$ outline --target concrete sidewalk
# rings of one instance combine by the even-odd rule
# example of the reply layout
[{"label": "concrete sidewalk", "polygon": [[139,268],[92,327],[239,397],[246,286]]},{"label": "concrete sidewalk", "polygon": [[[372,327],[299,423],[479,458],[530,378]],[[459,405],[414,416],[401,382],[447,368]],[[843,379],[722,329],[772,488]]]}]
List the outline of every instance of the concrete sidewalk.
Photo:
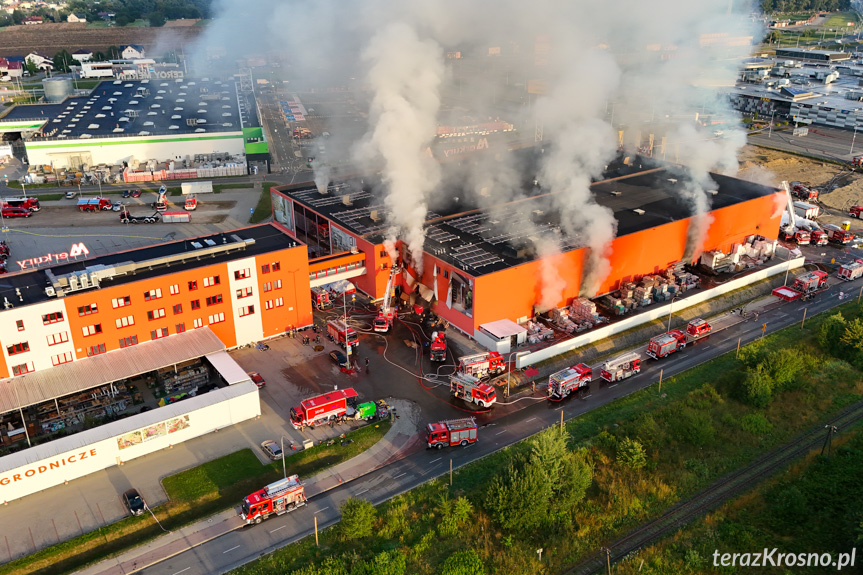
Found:
[{"label": "concrete sidewalk", "polygon": [[[414,403],[401,400],[389,400],[396,417],[394,424],[381,440],[364,453],[304,481],[307,499],[314,497],[404,457],[422,447],[422,437],[420,433],[421,415],[419,407]],[[237,507],[206,518],[184,528],[164,535],[146,544],[76,572],[82,575],[118,575],[130,573],[162,561],[189,549],[244,526]]]}]

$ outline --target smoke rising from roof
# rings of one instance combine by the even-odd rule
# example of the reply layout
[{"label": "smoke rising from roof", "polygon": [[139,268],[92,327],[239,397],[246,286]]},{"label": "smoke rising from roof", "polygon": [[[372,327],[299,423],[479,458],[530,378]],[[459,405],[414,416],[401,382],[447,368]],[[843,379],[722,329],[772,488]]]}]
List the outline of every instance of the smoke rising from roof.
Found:
[{"label": "smoke rising from roof", "polygon": [[[204,34],[197,53],[202,61],[212,45],[241,56],[243,46],[291,56],[292,88],[313,87],[315,82],[367,90],[370,98],[367,130],[354,148],[355,169],[381,172],[389,226],[388,245],[401,238],[420,269],[427,207],[447,202],[446,172],[426,154],[444,109],[480,118],[499,117],[515,124],[526,140],[540,133],[542,153],[535,173],[553,209],[559,212],[561,229],[589,248],[579,292],[595,296],[609,274],[609,250],[617,228],[612,211],[597,204],[589,187],[619,150],[618,131],[623,131],[623,154],[639,153],[683,164],[679,170],[681,183],[672,188],[692,212],[685,257],[696,257],[710,227],[710,171],[736,172],[736,152],[746,141],[728,101],[715,87],[734,83],[739,63],[760,31],[748,18],[750,3],[726,0],[586,1],[537,0],[528,7],[515,0],[436,1],[376,0],[361,4],[322,0],[313,4],[264,0],[252,11],[238,0],[218,0],[214,11],[221,14]],[[493,161],[465,161],[454,170],[474,192],[476,204],[493,211],[521,196],[525,177],[510,165],[505,154]],[[562,297],[554,281],[542,282],[558,294],[541,294],[543,302]],[[542,94],[527,92],[532,80],[547,87]],[[460,51],[462,58],[447,59],[450,51]],[[537,244],[539,255],[555,253]]]}]

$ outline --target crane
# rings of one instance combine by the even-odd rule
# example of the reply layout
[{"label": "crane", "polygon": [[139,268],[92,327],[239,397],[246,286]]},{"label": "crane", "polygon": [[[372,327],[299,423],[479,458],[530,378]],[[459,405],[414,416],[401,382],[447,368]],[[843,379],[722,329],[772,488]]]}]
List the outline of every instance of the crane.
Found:
[{"label": "crane", "polygon": [[383,301],[377,317],[374,321],[373,327],[375,332],[382,333],[388,333],[392,327],[394,316],[394,311],[391,306],[393,285],[397,274],[399,270],[398,266],[392,266]]}]

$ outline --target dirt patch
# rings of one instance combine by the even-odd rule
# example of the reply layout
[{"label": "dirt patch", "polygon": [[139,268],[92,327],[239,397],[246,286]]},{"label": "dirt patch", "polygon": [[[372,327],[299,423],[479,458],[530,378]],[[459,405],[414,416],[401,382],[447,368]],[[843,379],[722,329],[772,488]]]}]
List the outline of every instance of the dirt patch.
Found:
[{"label": "dirt patch", "polygon": [[185,46],[188,42],[195,39],[205,28],[198,26],[174,26],[162,28],[136,27],[86,28],[86,24],[76,23],[59,23],[26,26],[22,25],[0,28],[0,53],[9,56],[25,56],[34,51],[49,55],[65,49],[71,52],[82,48],[94,51],[105,51],[111,46],[119,47],[128,44],[138,44],[150,49],[158,45],[161,50],[167,51]]}]

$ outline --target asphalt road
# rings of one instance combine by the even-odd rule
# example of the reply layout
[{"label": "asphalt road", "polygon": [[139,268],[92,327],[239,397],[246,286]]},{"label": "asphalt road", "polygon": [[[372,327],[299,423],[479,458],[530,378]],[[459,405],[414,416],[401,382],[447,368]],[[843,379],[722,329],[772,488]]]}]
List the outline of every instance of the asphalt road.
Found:
[{"label": "asphalt road", "polygon": [[256,526],[243,527],[224,536],[177,555],[141,572],[177,575],[223,573],[313,533],[313,520],[317,517],[319,529],[332,525],[339,520],[338,506],[348,497],[363,497],[377,504],[448,472],[450,460],[456,468],[525,438],[559,421],[562,410],[564,419],[568,420],[655,383],[662,368],[665,379],[737,348],[739,337],[744,345],[762,336],[762,324],[766,324],[769,333],[801,321],[805,310],[808,317],[828,310],[842,303],[837,297],[840,290],[854,294],[863,286],[863,279],[852,282],[840,282],[834,278],[829,289],[807,302],[790,302],[762,312],[758,321],[746,321],[729,313],[719,319],[726,327],[695,348],[689,348],[663,360],[644,360],[641,374],[615,385],[601,385],[597,380],[592,383],[589,394],[581,397],[572,397],[560,403],[526,401],[524,410],[497,419],[480,430],[481,440],[475,445],[438,451],[420,450],[399,461],[312,499],[306,507]]},{"label": "asphalt road", "polygon": [[812,125],[807,136],[793,136],[791,130],[781,130],[765,131],[747,136],[749,143],[805,155],[837,161],[848,162],[856,155],[863,155],[863,132],[858,131],[859,138],[855,136],[855,132],[851,130]]}]

